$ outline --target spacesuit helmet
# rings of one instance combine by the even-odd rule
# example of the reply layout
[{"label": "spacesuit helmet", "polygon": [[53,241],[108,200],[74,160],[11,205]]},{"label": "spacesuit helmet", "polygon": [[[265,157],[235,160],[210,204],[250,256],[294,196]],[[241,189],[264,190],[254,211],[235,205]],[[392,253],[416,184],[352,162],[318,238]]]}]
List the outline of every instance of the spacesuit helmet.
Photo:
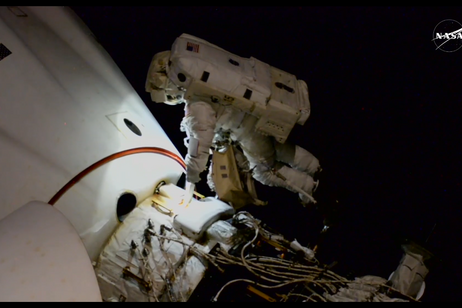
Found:
[{"label": "spacesuit helmet", "polygon": [[169,79],[167,74],[168,68],[168,63],[170,55],[170,51],[164,51],[155,54],[152,60],[149,68],[145,86],[145,90],[151,94],[151,99],[153,102],[162,103],[173,105],[179,104],[184,102],[184,93],[186,92],[177,86]]}]

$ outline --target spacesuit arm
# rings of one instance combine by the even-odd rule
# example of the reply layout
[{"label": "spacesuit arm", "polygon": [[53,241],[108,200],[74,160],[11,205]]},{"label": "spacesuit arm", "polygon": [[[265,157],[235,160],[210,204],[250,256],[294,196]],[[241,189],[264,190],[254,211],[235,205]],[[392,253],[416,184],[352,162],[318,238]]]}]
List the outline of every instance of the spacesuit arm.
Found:
[{"label": "spacesuit arm", "polygon": [[196,183],[200,181],[200,173],[205,170],[209,155],[209,151],[212,144],[216,122],[216,114],[212,107],[208,103],[200,101],[195,102],[187,102],[185,108],[185,116],[182,121],[181,126],[181,130],[186,132],[189,139],[188,146],[188,152],[185,159],[186,167],[186,180],[191,183]]}]

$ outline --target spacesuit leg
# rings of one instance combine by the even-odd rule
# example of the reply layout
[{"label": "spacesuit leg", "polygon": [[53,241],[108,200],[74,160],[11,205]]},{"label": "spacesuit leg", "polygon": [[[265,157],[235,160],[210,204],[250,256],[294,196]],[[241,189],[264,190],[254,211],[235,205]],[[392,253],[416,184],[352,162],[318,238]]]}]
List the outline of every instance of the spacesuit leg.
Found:
[{"label": "spacesuit leg", "polygon": [[[260,134],[254,130],[254,123],[256,120],[251,117],[247,117],[243,122],[245,129],[241,134],[239,134],[237,139],[242,150],[249,162],[250,167],[253,171],[253,178],[263,184],[269,186],[276,186],[285,188],[290,191],[299,193],[301,201],[308,204],[314,201],[298,191],[301,190],[311,196],[314,185],[313,179],[308,173],[286,166],[281,163],[277,163],[276,156],[275,143],[274,138]],[[294,153],[293,158],[296,154],[296,150],[294,147]]]},{"label": "spacesuit leg", "polygon": [[276,160],[286,163],[292,167],[303,172],[308,173],[312,178],[316,172],[320,170],[320,164],[318,159],[311,153],[305,149],[297,145],[292,144],[288,142],[282,144],[275,141],[274,145],[276,153]]},{"label": "spacesuit leg", "polygon": [[279,163],[275,163],[274,171],[265,164],[259,164],[255,166],[253,176],[256,180],[265,185],[270,186],[279,186],[295,193],[299,193],[300,198],[304,204],[312,203],[314,201],[304,194],[299,192],[296,188],[299,188],[311,196],[315,185],[313,178],[306,173]]},{"label": "spacesuit leg", "polygon": [[182,121],[181,126],[181,130],[186,132],[189,139],[188,152],[185,159],[186,167],[186,181],[192,183],[196,183],[200,181],[200,173],[205,170],[208,159],[210,154],[210,150],[214,135],[214,131],[216,124],[215,112],[211,106],[205,102],[197,101],[199,102],[187,103],[185,107],[185,116]]},{"label": "spacesuit leg", "polygon": [[251,169],[256,165],[262,163],[269,164],[270,168],[274,165],[275,161],[275,151],[272,139],[268,136],[264,136],[258,133],[254,133],[246,136],[243,139],[239,140],[239,144],[244,154],[249,162],[249,166]]}]

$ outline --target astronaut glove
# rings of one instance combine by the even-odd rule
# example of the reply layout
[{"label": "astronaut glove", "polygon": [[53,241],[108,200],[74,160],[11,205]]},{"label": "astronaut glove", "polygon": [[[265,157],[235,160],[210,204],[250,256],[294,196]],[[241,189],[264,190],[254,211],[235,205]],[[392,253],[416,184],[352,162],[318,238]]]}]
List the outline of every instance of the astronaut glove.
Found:
[{"label": "astronaut glove", "polygon": [[201,179],[199,175],[199,172],[195,171],[188,170],[186,174],[186,182],[193,183],[193,184],[199,182]]}]

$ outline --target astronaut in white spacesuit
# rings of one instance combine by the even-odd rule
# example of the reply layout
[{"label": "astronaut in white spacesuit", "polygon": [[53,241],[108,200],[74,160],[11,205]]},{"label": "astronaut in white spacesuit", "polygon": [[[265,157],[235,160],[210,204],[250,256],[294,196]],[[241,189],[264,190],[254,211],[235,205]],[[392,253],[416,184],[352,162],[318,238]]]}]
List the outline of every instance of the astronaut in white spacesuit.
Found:
[{"label": "astronaut in white spacesuit", "polygon": [[232,141],[239,145],[250,164],[252,171],[253,178],[265,185],[282,187],[299,194],[302,204],[316,203],[312,195],[318,184],[314,179],[316,173],[321,170],[319,160],[312,154],[303,148],[288,142],[282,143],[277,142],[273,137],[256,132],[254,128],[257,121],[257,117],[239,110],[230,105],[214,104],[199,99],[201,98],[185,100],[184,95],[187,90],[174,84],[166,74],[170,51],[166,51],[155,54],[146,81],[146,91],[151,93],[151,99],[155,102],[173,105],[185,103],[185,115],[181,123],[181,130],[187,134],[188,152],[185,159],[186,165],[186,180],[190,188],[200,181],[200,175],[206,168],[214,138],[217,132],[222,131],[228,132]]}]

